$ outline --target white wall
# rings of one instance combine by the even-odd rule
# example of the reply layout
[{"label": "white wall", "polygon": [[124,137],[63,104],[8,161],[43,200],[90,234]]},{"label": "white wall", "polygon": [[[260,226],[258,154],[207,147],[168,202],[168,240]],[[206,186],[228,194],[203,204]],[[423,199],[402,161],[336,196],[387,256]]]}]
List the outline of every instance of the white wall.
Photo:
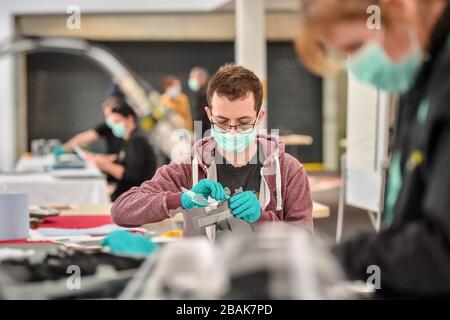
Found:
[{"label": "white wall", "polygon": [[[16,145],[16,116],[14,86],[14,59],[11,57],[0,59],[0,88],[1,92],[0,97],[0,170],[10,170],[13,166],[15,161]],[[11,17],[6,11],[0,11],[0,39],[4,39],[13,35],[13,22]]]},{"label": "white wall", "polygon": [[349,73],[348,82],[347,141],[346,203],[350,205],[375,212],[381,212],[383,208],[385,169],[388,153],[388,144],[390,99],[387,94],[359,81]]}]

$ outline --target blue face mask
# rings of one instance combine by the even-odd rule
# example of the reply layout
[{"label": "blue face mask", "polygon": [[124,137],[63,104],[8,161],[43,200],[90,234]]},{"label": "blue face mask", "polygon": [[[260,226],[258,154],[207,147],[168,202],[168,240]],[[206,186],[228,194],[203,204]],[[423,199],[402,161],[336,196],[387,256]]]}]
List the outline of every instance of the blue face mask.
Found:
[{"label": "blue face mask", "polygon": [[197,92],[200,88],[200,86],[197,80],[193,78],[190,78],[188,81],[188,85],[190,89],[194,92]]},{"label": "blue face mask", "polygon": [[176,98],[177,96],[181,94],[181,87],[177,86],[172,86],[174,87],[170,87],[167,91],[168,96],[171,98]]},{"label": "blue face mask", "polygon": [[110,127],[115,137],[116,136],[118,138],[122,138],[125,136],[126,132],[126,128],[124,123],[122,122],[116,123],[112,123],[111,121],[111,127]]},{"label": "blue face mask", "polygon": [[363,82],[371,84],[387,92],[392,93],[402,94],[408,91],[413,85],[423,61],[423,56],[421,50],[417,44],[411,49],[407,56],[400,61],[396,62],[392,61],[383,48],[379,43],[374,41],[366,44],[360,50],[350,57],[347,67],[351,73],[358,79]]}]

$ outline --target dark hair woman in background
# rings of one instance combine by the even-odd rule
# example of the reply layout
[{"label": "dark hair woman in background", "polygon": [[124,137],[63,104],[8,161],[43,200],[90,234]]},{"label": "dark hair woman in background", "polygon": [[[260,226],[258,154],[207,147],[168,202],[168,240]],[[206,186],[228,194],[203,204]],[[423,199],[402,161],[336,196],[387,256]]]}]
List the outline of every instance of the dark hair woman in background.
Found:
[{"label": "dark hair woman in background", "polygon": [[151,179],[156,169],[155,156],[153,150],[145,136],[138,127],[136,114],[131,107],[124,102],[113,108],[109,117],[108,122],[113,134],[117,137],[124,140],[124,144],[116,160],[110,161],[101,159],[94,159],[94,163],[99,167],[99,169],[115,178],[117,182],[111,196],[112,202],[116,199],[123,193],[127,191],[134,186],[138,186],[145,181]]}]

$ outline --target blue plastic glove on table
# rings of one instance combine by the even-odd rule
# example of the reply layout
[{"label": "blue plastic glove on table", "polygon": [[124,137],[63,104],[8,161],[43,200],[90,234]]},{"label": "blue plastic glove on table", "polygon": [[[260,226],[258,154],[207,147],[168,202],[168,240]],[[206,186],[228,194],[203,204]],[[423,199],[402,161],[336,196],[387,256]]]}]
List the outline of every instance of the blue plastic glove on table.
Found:
[{"label": "blue plastic glove on table", "polygon": [[261,214],[261,207],[259,201],[257,197],[252,191],[246,191],[241,193],[236,194],[230,198],[229,202],[229,206],[233,215],[238,218],[240,218],[250,223],[256,222],[260,218]]},{"label": "blue plastic glove on table", "polygon": [[55,147],[52,151],[53,155],[56,157],[58,157],[63,154],[66,153],[65,147],[61,145],[62,146]]},{"label": "blue plastic glove on table", "polygon": [[112,231],[107,237],[102,240],[101,247],[108,247],[111,253],[120,254],[140,255],[144,256],[150,254],[158,248],[158,245],[150,239],[139,234],[133,234],[132,232],[125,230]]},{"label": "blue plastic glove on table", "polygon": [[[209,196],[210,197],[218,201],[223,201],[227,199],[227,195],[222,185],[218,182],[207,179],[201,179],[198,183],[194,185],[190,192],[183,192],[181,196],[181,200],[182,208],[189,210],[195,207],[199,208],[206,207],[206,202]],[[203,201],[196,201],[195,199],[198,195],[199,196],[204,198],[199,199]]]}]

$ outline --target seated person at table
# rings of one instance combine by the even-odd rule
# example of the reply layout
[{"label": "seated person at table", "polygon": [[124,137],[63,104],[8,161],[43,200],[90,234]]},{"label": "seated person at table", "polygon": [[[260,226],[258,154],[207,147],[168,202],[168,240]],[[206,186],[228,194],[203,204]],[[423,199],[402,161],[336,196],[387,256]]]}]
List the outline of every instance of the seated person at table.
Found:
[{"label": "seated person at table", "polygon": [[192,121],[191,109],[188,96],[182,92],[181,83],[179,79],[173,76],[166,76],[163,80],[163,86],[165,91],[163,95],[161,95],[161,102],[166,106],[182,117],[184,123],[184,127],[189,130],[192,131],[193,122]]},{"label": "seated person at table", "polygon": [[[156,222],[169,218],[169,210],[183,208],[188,210],[198,205],[191,200],[187,193],[182,191],[183,187],[195,193],[218,200],[226,199],[225,187],[229,188],[232,196],[228,202],[233,215],[250,223],[261,221],[283,221],[313,229],[312,212],[312,203],[308,180],[304,167],[292,156],[284,152],[284,145],[274,136],[257,134],[257,127],[265,117],[265,110],[261,108],[263,97],[262,84],[252,71],[236,65],[224,65],[209,81],[207,94],[208,104],[205,108],[212,126],[212,137],[206,137],[196,143],[193,148],[193,155],[188,156],[182,163],[172,163],[160,168],[151,180],[131,189],[118,198],[113,205],[111,213],[115,223],[126,226],[137,226],[148,223]],[[235,193],[241,187],[243,192]]]},{"label": "seated person at table", "polygon": [[138,127],[136,114],[131,107],[122,101],[119,105],[112,109],[108,119],[113,133],[116,137],[124,139],[124,144],[121,151],[116,159],[102,158],[92,158],[91,160],[99,169],[115,178],[117,181],[115,189],[112,193],[111,198],[113,201],[123,193],[133,187],[139,185],[152,177],[156,169],[155,156],[152,148],[144,135]]}]

